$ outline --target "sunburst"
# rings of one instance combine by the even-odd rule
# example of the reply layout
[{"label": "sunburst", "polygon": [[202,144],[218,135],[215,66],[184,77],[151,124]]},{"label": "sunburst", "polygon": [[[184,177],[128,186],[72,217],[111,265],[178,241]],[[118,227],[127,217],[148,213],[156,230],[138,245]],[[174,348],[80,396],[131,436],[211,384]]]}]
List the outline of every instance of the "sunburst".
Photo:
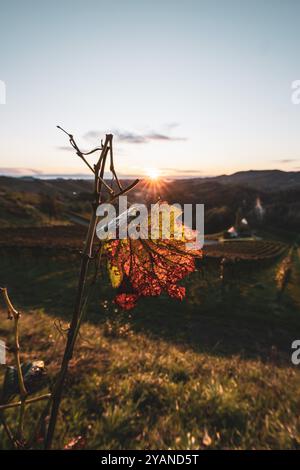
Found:
[{"label": "sunburst", "polygon": [[160,172],[159,169],[152,167],[151,168],[147,168],[146,167],[145,172],[148,178],[152,181],[156,181],[158,180],[160,176]]}]

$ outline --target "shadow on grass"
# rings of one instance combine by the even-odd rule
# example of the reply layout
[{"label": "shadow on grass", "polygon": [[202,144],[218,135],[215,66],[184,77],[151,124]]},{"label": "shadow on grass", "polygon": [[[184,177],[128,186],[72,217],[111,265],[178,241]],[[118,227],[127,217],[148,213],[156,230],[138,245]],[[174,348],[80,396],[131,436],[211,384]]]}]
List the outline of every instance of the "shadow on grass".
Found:
[{"label": "shadow on grass", "polygon": [[[225,284],[221,282],[219,275],[219,266],[216,262],[206,263],[201,271],[189,277],[186,282],[187,296],[183,303],[164,297],[142,299],[128,320],[128,314],[116,314],[112,307],[110,317],[118,316],[118,321],[130,322],[131,328],[135,331],[171,342],[179,346],[189,347],[197,351],[223,356],[237,354],[245,358],[256,358],[279,365],[290,364],[291,344],[300,328],[300,318],[298,310],[290,297],[286,296],[280,304],[276,301],[276,293],[273,279],[274,271],[272,267],[266,266],[261,269],[247,268],[237,273]],[[11,296],[19,309],[42,309],[50,315],[67,319],[71,316],[74,303],[80,260],[78,254],[68,255],[51,251],[27,249],[1,253],[0,285],[8,287]],[[88,310],[88,320],[94,323],[103,323],[108,315],[101,306],[101,301],[112,299],[114,294],[104,277],[98,279],[94,294],[91,298]]]}]

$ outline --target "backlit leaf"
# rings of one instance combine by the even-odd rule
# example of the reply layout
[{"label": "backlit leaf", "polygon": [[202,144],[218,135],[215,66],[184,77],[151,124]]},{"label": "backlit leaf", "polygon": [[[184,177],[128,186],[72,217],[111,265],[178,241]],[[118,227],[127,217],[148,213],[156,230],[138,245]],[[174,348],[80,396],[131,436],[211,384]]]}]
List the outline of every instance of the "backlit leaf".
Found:
[{"label": "backlit leaf", "polygon": [[[106,252],[108,260],[109,274],[113,287],[118,287],[118,293],[114,301],[122,308],[128,310],[135,306],[140,296],[157,296],[165,291],[170,297],[182,300],[185,295],[185,288],[176,284],[195,270],[195,258],[202,255],[201,251],[192,251],[187,248],[187,243],[197,234],[191,229],[186,227],[176,220],[171,218],[171,224],[176,222],[176,228],[171,229],[171,236],[164,239],[160,221],[154,232],[157,236],[160,232],[161,237],[154,239],[134,239],[112,240],[106,243]],[[173,237],[176,232],[179,236]]]}]

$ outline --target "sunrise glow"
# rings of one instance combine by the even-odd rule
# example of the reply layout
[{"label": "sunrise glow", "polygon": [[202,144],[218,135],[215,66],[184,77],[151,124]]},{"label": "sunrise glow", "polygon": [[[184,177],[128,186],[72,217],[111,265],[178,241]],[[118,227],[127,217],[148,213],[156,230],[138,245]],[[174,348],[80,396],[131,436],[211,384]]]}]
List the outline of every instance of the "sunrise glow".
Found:
[{"label": "sunrise glow", "polygon": [[147,177],[151,180],[155,181],[159,178],[160,174],[160,171],[156,168],[148,168],[145,170]]}]

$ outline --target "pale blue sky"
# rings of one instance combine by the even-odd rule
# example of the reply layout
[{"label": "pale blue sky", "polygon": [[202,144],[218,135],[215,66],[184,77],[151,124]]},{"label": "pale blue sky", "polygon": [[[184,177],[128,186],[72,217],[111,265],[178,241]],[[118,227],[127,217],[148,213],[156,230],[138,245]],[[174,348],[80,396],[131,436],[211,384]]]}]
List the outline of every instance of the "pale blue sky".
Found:
[{"label": "pale blue sky", "polygon": [[181,175],[188,174],[211,175],[249,169],[278,168],[288,170],[300,169],[300,106],[291,104],[291,82],[300,78],[300,1],[278,0],[187,0],[183,1],[169,0],[118,0],[114,1],[88,0],[9,0],[0,0],[0,79],[6,83],[7,91],[6,105],[0,105],[0,169],[10,168],[29,173],[33,170],[49,173],[77,173],[85,171],[77,157],[63,148],[67,145],[66,137],[55,128],[58,123],[75,134],[84,149],[94,144],[94,133],[112,132],[116,134],[115,144],[118,170],[123,174],[142,175],[147,167],[159,167],[163,174]]}]

